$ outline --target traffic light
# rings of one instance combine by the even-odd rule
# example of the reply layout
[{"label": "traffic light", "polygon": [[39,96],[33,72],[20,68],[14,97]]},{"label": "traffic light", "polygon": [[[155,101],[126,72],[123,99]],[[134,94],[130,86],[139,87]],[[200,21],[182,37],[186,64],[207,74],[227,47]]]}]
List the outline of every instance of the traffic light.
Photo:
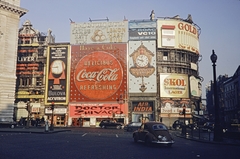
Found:
[{"label": "traffic light", "polygon": [[52,102],[51,105],[50,109],[53,110],[54,110],[54,102]]},{"label": "traffic light", "polygon": [[186,106],[184,104],[182,114],[185,115],[186,113]]},{"label": "traffic light", "polygon": [[31,107],[29,102],[28,101],[25,108],[29,113],[31,111]]}]

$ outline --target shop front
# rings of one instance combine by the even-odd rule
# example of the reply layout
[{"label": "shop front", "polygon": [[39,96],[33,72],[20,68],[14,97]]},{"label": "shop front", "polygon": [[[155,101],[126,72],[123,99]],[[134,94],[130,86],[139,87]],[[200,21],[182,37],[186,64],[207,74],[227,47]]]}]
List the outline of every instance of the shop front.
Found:
[{"label": "shop front", "polygon": [[154,115],[155,117],[154,113],[155,114],[154,108],[153,104],[154,106],[154,101],[137,101],[135,102],[136,101],[132,102],[132,122],[141,122],[145,123],[143,122],[153,121],[155,120]]},{"label": "shop front", "polygon": [[53,114],[53,120],[54,126],[59,127],[63,127],[67,126],[67,108],[65,107],[57,107],[56,109],[55,107],[52,115],[52,110],[48,108],[45,108],[45,114],[47,117],[48,118],[44,120],[48,120],[50,126],[52,120],[51,119]]},{"label": "shop front", "polygon": [[70,120],[68,124],[72,126],[79,127],[99,127],[99,124],[102,120],[107,119],[114,119],[118,121],[123,123],[126,122],[127,118],[126,117],[127,112],[125,108],[126,108],[126,104],[118,104],[112,103],[114,104],[70,104],[69,107],[69,116]]}]

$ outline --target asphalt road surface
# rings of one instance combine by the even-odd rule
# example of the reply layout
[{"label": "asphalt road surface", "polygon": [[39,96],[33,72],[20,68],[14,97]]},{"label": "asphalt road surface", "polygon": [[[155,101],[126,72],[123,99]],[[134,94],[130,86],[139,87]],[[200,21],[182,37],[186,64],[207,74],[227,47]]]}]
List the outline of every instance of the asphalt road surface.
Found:
[{"label": "asphalt road surface", "polygon": [[238,146],[223,145],[204,143],[188,140],[181,138],[175,137],[175,143],[171,148],[155,146],[148,147],[141,143],[136,144],[133,141],[131,132],[124,132],[123,130],[107,129],[103,129],[97,128],[93,129],[87,128],[82,129],[72,129],[72,131],[49,134],[8,133],[0,132],[0,159],[43,159],[47,158],[50,159],[161,159],[193,159],[197,158],[208,159],[240,159],[240,147]]}]

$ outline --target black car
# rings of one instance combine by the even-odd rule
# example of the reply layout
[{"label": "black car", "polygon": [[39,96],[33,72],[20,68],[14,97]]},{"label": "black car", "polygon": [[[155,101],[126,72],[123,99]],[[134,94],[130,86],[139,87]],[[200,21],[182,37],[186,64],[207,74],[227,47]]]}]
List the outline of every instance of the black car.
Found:
[{"label": "black car", "polygon": [[121,123],[117,122],[114,120],[102,120],[99,125],[101,128],[110,128],[123,129],[124,127],[125,126]]},{"label": "black car", "polygon": [[181,129],[183,127],[184,123],[183,121],[177,120],[173,122],[175,123],[172,124],[172,128],[176,130]]},{"label": "black car", "polygon": [[167,126],[160,122],[156,122],[153,121],[149,122],[143,123],[139,129],[133,132],[133,139],[135,143],[140,142],[144,142],[147,146],[151,144],[155,144],[162,145],[166,146],[171,147],[174,142],[174,140],[172,136],[169,132]]},{"label": "black car", "polygon": [[127,131],[135,131],[135,130],[139,129],[142,123],[140,122],[130,122],[130,123],[124,126],[124,130]]},{"label": "black car", "polygon": [[17,124],[16,122],[0,122],[0,128],[14,128],[18,125]]},{"label": "black car", "polygon": [[209,132],[214,130],[214,122],[207,122],[203,125],[202,130],[205,131],[209,131]]}]

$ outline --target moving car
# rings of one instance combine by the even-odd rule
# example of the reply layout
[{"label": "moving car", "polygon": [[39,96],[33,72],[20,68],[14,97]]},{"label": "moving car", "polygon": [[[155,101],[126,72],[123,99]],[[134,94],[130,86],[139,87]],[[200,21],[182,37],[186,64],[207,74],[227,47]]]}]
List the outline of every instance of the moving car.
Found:
[{"label": "moving car", "polygon": [[127,131],[135,131],[135,130],[139,129],[142,123],[140,122],[130,122],[130,123],[124,126],[124,130]]},{"label": "moving car", "polygon": [[174,140],[172,136],[169,132],[167,126],[160,122],[156,122],[152,121],[151,122],[147,122],[142,124],[139,129],[133,132],[133,138],[135,143],[139,142],[143,142],[147,145],[156,144],[158,144],[166,146],[171,147],[174,142]]},{"label": "moving car", "polygon": [[110,128],[123,129],[124,127],[125,126],[121,123],[117,122],[114,120],[102,120],[99,125],[101,128]]}]

